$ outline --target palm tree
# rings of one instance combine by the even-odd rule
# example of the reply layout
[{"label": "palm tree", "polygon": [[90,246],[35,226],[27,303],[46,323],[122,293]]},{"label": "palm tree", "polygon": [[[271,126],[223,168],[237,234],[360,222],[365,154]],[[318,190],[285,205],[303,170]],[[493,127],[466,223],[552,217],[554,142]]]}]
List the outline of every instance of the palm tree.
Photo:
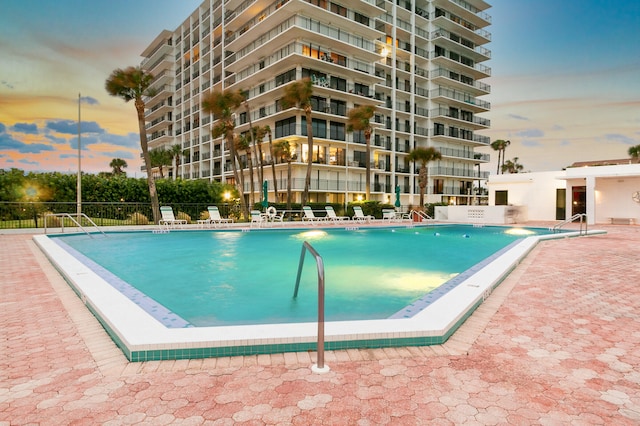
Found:
[{"label": "palm tree", "polygon": [[123,169],[127,167],[128,166],[125,160],[118,158],[113,158],[108,166],[112,168],[112,173],[115,177],[115,175],[120,175],[125,173]]},{"label": "palm tree", "polygon": [[376,107],[371,105],[360,105],[349,111],[347,125],[347,131],[351,132],[358,131],[363,131],[365,139],[366,145],[366,200],[370,199],[371,174],[370,147],[370,142],[372,131],[370,120],[374,115]]},{"label": "palm tree", "polygon": [[206,113],[212,113],[219,123],[212,129],[212,136],[215,138],[223,136],[230,151],[232,167],[235,183],[242,200],[243,212],[247,219],[249,216],[249,210],[244,195],[244,189],[240,182],[239,175],[236,165],[236,156],[234,142],[234,134],[235,122],[233,116],[234,111],[238,109],[244,101],[244,97],[241,91],[231,91],[227,90],[222,92],[218,91],[211,91],[204,95],[202,103],[202,110]]},{"label": "palm tree", "polygon": [[174,176],[174,180],[177,179],[178,175],[179,167],[181,163],[181,156],[182,156],[184,152],[180,144],[173,144],[168,151],[175,160]]},{"label": "palm tree", "polygon": [[265,135],[265,131],[263,127],[252,127],[253,134],[253,138],[255,142],[255,146],[257,147],[258,152],[256,156],[257,157],[258,175],[258,179],[261,184],[264,180],[263,154],[262,145],[262,141]]},{"label": "palm tree", "polygon": [[307,168],[306,173],[304,190],[302,196],[302,205],[306,204],[308,199],[310,186],[313,157],[313,142],[311,109],[311,99],[313,92],[313,85],[310,78],[305,78],[296,81],[284,87],[284,95],[281,101],[283,108],[297,107],[303,109],[305,113],[308,149]]},{"label": "palm tree", "polygon": [[263,128],[267,135],[269,139],[269,148],[271,160],[271,166],[273,178],[273,182],[275,199],[278,200],[278,192],[277,179],[275,165],[275,156],[271,128],[266,124]]},{"label": "palm tree", "polygon": [[241,153],[239,152],[246,151],[247,165],[249,171],[250,185],[249,203],[252,209],[255,202],[255,188],[253,168],[252,153],[251,145],[250,140],[250,136],[246,133],[244,133],[235,139],[236,143],[236,152]]},{"label": "palm tree", "polygon": [[513,174],[521,172],[524,168],[524,166],[518,163],[519,158],[514,156],[513,160],[507,160],[503,166],[502,167],[502,173],[509,172],[507,173]]},{"label": "palm tree", "polygon": [[[250,106],[248,102],[249,95],[249,91],[241,91],[244,98],[244,105],[249,125],[248,139],[249,147],[248,155],[251,156],[252,152],[256,160],[256,165],[261,163],[261,158],[259,158],[256,149],[256,138],[257,128],[254,128],[252,124]],[[253,171],[254,170],[250,169],[252,186],[251,187],[252,195],[254,190],[253,183]],[[259,179],[261,185],[262,183],[262,174],[259,168]]]},{"label": "palm tree", "polygon": [[498,151],[498,157],[497,174],[499,174],[501,169],[504,165],[505,157],[505,153],[506,147],[510,146],[510,140],[505,140],[499,139],[491,143],[491,147],[496,151]]},{"label": "palm tree", "polygon": [[160,178],[164,178],[164,167],[172,165],[172,154],[163,147],[159,147],[161,148],[156,148],[149,151],[151,162],[151,167],[153,168],[158,167],[160,176]]},{"label": "palm tree", "polygon": [[293,159],[292,152],[292,148],[290,144],[287,140],[283,140],[276,143],[273,150],[275,156],[280,157],[282,161],[287,162],[287,210],[291,210],[291,163]]},{"label": "palm tree", "polygon": [[635,145],[637,146],[633,146],[628,149],[628,155],[637,163],[640,156],[640,145]]},{"label": "palm tree", "polygon": [[151,170],[151,162],[148,147],[148,143],[145,126],[145,103],[142,97],[151,96],[155,93],[150,88],[154,79],[153,75],[144,70],[140,67],[129,67],[125,69],[118,69],[114,70],[106,81],[105,86],[106,90],[110,95],[120,97],[126,102],[133,100],[136,109],[138,121],[140,142],[146,171],[154,223],[158,224],[160,219],[159,203],[154,179]]},{"label": "palm tree", "polygon": [[427,166],[429,162],[442,159],[441,153],[433,147],[418,147],[409,152],[408,159],[411,161],[420,163],[418,182],[420,190],[420,208],[424,207],[424,199],[425,191],[428,181],[428,171]]}]

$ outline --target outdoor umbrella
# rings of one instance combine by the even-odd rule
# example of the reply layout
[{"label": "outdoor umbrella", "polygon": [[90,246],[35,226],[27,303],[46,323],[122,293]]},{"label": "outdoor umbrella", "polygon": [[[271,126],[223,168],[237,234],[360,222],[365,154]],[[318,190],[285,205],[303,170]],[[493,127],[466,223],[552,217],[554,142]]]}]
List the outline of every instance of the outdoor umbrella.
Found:
[{"label": "outdoor umbrella", "polygon": [[400,187],[398,186],[396,186],[395,190],[396,196],[395,203],[395,207],[399,207],[401,206],[400,199]]},{"label": "outdoor umbrella", "polygon": [[268,181],[265,180],[263,183],[263,196],[262,205],[265,210],[268,206]]}]

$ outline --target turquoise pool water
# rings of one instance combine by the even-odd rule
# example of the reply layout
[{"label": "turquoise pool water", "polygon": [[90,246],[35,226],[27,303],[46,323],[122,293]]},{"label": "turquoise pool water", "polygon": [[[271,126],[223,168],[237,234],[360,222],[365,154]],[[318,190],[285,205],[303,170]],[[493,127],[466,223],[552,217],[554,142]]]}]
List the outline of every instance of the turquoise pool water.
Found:
[{"label": "turquoise pool water", "polygon": [[522,230],[500,227],[444,226],[411,228],[268,230],[245,232],[238,230],[210,231],[174,231],[164,234],[154,234],[150,232],[111,233],[105,238],[91,238],[86,235],[58,236],[52,238],[64,247],[71,248],[86,256],[85,263],[96,262],[93,269],[115,286],[121,286],[131,299],[152,312],[160,306],[178,319],[174,322],[176,327],[306,322],[315,320],[317,313],[317,274],[312,256],[307,256],[297,300],[292,297],[303,240],[310,242],[323,258],[326,272],[326,317],[327,321],[377,319],[388,318],[433,290],[526,235],[548,233],[544,229]]}]

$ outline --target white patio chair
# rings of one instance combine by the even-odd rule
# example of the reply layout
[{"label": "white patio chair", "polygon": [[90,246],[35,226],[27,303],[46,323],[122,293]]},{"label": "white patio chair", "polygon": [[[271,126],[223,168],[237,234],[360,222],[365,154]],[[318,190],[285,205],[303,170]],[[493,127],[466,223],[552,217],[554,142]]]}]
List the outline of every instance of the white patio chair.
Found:
[{"label": "white patio chair", "polygon": [[162,218],[158,221],[160,226],[164,226],[169,228],[176,227],[180,227],[187,224],[187,220],[181,219],[176,219],[173,211],[172,207],[168,206],[160,206],[160,210]]}]

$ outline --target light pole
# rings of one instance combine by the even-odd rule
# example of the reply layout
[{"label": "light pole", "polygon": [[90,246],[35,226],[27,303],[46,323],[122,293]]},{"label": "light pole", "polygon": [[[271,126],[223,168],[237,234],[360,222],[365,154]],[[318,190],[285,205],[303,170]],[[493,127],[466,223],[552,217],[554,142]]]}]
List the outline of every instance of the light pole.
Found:
[{"label": "light pole", "polygon": [[78,155],[77,187],[77,219],[79,225],[81,222],[82,207],[81,205],[82,201],[81,188],[81,95],[79,92],[78,97]]}]

